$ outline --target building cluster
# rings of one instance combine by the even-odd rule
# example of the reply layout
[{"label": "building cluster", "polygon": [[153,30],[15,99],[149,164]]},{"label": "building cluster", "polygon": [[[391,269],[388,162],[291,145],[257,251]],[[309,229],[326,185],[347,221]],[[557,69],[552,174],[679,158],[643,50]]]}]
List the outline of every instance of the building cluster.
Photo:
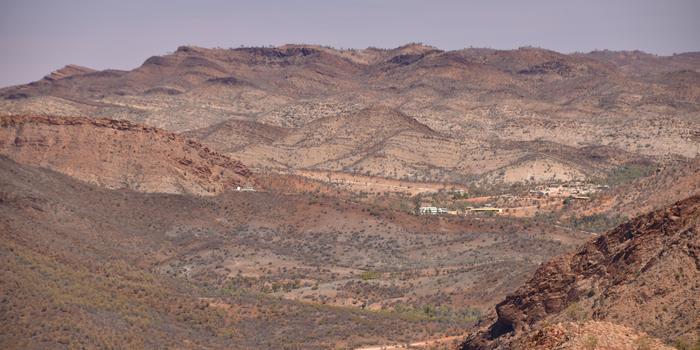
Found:
[{"label": "building cluster", "polygon": [[467,207],[464,211],[458,210],[449,210],[446,208],[437,207],[433,206],[420,206],[419,209],[419,215],[440,215],[444,214],[453,215],[464,215],[472,213],[503,213],[503,208],[487,207],[479,207],[475,208]]},{"label": "building cluster", "polygon": [[448,212],[447,208],[443,208],[432,206],[423,206],[419,208],[419,213],[422,215],[430,215],[447,214]]}]

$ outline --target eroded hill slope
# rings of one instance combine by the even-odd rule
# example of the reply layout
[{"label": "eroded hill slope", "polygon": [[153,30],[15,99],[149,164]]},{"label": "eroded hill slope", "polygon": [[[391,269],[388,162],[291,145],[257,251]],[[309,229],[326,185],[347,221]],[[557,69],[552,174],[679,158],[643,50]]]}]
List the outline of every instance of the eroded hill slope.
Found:
[{"label": "eroded hill slope", "polygon": [[208,195],[220,193],[226,189],[251,182],[250,171],[241,163],[207,148],[199,143],[156,128],[138,125],[130,122],[103,119],[69,118],[38,116],[0,117],[0,153],[24,164],[43,166],[88,182],[111,188],[125,188],[146,192],[185,193]]}]

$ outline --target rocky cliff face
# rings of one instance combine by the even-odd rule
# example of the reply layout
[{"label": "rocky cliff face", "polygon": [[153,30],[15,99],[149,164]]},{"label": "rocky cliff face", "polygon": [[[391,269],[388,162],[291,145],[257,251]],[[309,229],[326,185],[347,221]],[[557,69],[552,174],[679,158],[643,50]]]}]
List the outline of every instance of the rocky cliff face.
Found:
[{"label": "rocky cliff face", "polygon": [[252,181],[250,171],[240,162],[213,151],[199,143],[159,129],[118,120],[37,116],[0,117],[0,153],[20,163],[42,166],[82,180],[109,188],[125,188],[145,192],[186,193],[205,195],[213,195],[235,186],[247,184]]},{"label": "rocky cliff face", "polygon": [[636,218],[586,244],[577,252],[554,260],[540,267],[531,280],[496,306],[497,320],[488,328],[470,337],[463,345],[463,349],[490,349],[509,346],[524,335],[537,330],[545,323],[568,321],[597,320],[608,321],[643,331],[669,342],[680,339],[697,337],[700,327],[700,196],[694,196],[668,207]]}]

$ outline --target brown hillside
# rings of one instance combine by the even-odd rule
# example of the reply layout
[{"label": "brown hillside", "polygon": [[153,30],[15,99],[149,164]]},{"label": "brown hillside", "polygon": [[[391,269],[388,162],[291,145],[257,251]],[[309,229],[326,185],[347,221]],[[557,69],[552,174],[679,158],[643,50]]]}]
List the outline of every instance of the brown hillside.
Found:
[{"label": "brown hillside", "polygon": [[271,191],[245,192],[229,191],[215,197],[108,190],[44,168],[19,164],[0,155],[0,322],[6,326],[0,334],[0,348],[86,347],[169,348],[188,343],[194,348],[236,349],[283,348],[323,349],[410,342],[461,334],[479,318],[479,310],[487,308],[516,287],[543,260],[570,250],[588,236],[553,227],[527,226],[517,220],[421,217],[310,193],[285,195]]},{"label": "brown hillside", "polygon": [[[69,65],[29,84],[0,88],[0,325],[0,348],[377,349],[390,344],[453,347],[468,333],[465,349],[597,348],[642,350],[698,339],[700,170],[700,54],[657,56],[637,51],[566,54],[534,47],[505,50],[477,48],[447,51],[413,42],[393,49],[338,49],[318,45],[292,44],[275,47],[206,48],[187,46],[147,59],[134,70],[97,70]],[[255,186],[255,191],[230,190],[238,186]],[[436,207],[437,215],[425,214],[425,206]]]},{"label": "brown hillside", "polygon": [[198,143],[156,128],[137,125],[127,121],[99,119],[47,117],[41,116],[22,116],[18,117],[1,117],[0,122],[0,153],[21,163],[49,168],[88,182],[111,188],[124,188],[146,192],[187,193],[203,195],[214,195],[234,186],[250,183],[250,171],[239,162],[217,153]]}]

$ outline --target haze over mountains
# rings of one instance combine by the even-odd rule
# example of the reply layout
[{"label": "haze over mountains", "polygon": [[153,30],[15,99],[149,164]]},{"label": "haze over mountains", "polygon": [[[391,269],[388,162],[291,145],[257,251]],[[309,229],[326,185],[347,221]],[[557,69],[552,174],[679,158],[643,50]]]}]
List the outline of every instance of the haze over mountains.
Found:
[{"label": "haze over mountains", "polygon": [[[150,57],[134,71],[96,70],[71,64],[29,84],[0,89],[0,307],[0,345],[9,348],[190,348],[371,349],[413,343],[428,349],[592,348],[635,349],[689,346],[700,339],[697,259],[700,175],[700,52],[658,56],[636,51],[601,51],[567,54],[531,47],[514,50],[470,49],[447,51],[415,43],[392,49],[343,50],[312,45],[226,49],[183,46],[168,55]],[[421,209],[440,210],[441,215],[420,215]]]}]

